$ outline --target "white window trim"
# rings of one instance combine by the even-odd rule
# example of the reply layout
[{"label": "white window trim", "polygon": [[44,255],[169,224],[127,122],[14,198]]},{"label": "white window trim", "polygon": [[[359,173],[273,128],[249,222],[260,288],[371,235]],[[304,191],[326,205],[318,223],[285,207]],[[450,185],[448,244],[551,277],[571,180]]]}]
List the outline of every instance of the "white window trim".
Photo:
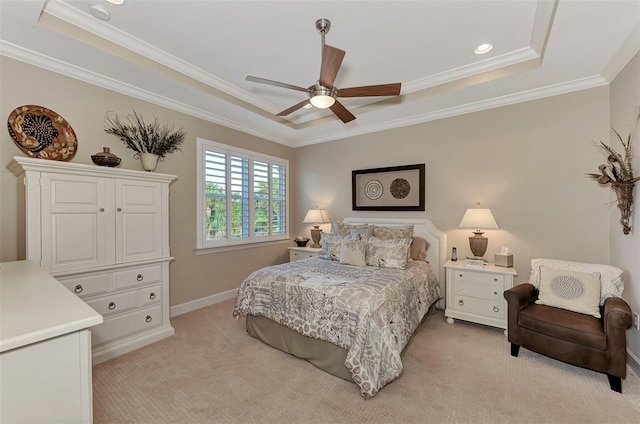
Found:
[{"label": "white window trim", "polygon": [[[290,226],[289,211],[290,207],[289,202],[289,160],[227,145],[197,137],[197,203],[196,212],[197,232],[196,255],[250,248],[265,245],[280,244],[284,240],[289,241],[289,232]],[[204,233],[204,220],[201,212],[204,208],[205,201],[204,192],[204,167],[205,153],[206,149],[230,155],[236,155],[248,158],[250,162],[250,169],[253,169],[253,160],[265,161],[275,165],[284,166],[286,171],[285,176],[286,180],[285,195],[286,204],[285,211],[285,220],[286,230],[284,234],[256,237],[251,236],[247,238],[206,241]],[[253,184],[250,184],[249,193],[249,204],[253,206]],[[250,227],[252,230],[253,207],[249,208]]]}]

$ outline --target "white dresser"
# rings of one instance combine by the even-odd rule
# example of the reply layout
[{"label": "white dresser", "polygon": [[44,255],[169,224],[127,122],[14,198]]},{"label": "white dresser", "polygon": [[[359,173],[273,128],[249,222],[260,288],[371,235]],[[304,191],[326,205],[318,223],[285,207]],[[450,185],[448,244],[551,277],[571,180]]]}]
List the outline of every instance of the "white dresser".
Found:
[{"label": "white dresser", "polygon": [[91,335],[89,328],[103,322],[102,316],[65,289],[59,282],[31,261],[0,262],[0,423],[92,423],[92,380]]},{"label": "white dresser", "polygon": [[26,246],[26,258],[33,261],[56,278],[67,288],[104,316],[104,324],[92,329],[93,361],[98,363],[174,334],[169,318],[169,262],[173,259],[170,255],[168,215],[169,185],[176,177],[172,175],[22,157],[14,157],[8,168],[24,182]]},{"label": "white dresser", "polygon": [[485,264],[483,268],[474,268],[465,266],[465,261],[449,261],[444,265],[446,270],[446,305],[445,314],[448,323],[453,324],[455,318],[505,329],[507,328],[507,306],[503,294],[505,290],[513,287],[514,277],[518,275],[514,267],[500,267],[493,264]]}]

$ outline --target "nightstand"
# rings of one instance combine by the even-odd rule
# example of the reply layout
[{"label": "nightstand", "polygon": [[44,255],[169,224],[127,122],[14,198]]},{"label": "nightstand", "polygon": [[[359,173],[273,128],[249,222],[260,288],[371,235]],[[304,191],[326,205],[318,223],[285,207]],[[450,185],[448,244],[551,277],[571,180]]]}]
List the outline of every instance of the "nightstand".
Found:
[{"label": "nightstand", "polygon": [[291,262],[298,260],[319,256],[323,250],[321,248],[299,247],[289,247],[290,261]]},{"label": "nightstand", "polygon": [[445,314],[448,323],[453,324],[456,319],[478,323],[500,328],[507,329],[507,305],[503,295],[504,291],[514,286],[514,277],[518,275],[516,269],[512,267],[500,267],[490,263],[481,268],[474,268],[465,266],[465,260],[460,261],[448,261],[444,266],[446,270],[446,305]]}]

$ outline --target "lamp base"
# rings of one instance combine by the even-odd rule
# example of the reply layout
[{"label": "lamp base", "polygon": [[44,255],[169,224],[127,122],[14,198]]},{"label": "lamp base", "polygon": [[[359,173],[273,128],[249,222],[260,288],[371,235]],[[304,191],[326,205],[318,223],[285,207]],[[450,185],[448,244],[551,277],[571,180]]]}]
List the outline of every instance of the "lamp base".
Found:
[{"label": "lamp base", "polygon": [[488,243],[488,239],[482,236],[483,232],[474,232],[474,236],[470,237],[469,238],[470,249],[475,257],[482,258],[485,253],[487,249]]},{"label": "lamp base", "polygon": [[319,226],[315,227],[314,225],[314,228],[310,230],[311,234],[311,238],[313,242],[311,246],[309,247],[314,248],[320,248],[321,246],[320,244],[322,229],[319,228]]}]

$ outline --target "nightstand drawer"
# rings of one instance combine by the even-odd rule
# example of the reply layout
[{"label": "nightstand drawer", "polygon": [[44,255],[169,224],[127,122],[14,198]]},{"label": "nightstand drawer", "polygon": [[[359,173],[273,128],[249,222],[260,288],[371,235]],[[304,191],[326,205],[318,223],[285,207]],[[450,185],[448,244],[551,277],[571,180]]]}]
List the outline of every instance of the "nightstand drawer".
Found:
[{"label": "nightstand drawer", "polygon": [[503,301],[495,301],[465,296],[455,295],[453,308],[457,311],[465,312],[478,315],[499,319],[505,319],[505,309],[506,307]]},{"label": "nightstand drawer", "polygon": [[503,286],[504,284],[504,276],[489,273],[468,271],[464,270],[455,270],[455,280],[456,284],[461,283],[469,282],[487,284],[495,284]]},{"label": "nightstand drawer", "polygon": [[290,262],[319,256],[322,250],[322,249],[318,248],[294,247],[289,247]]},{"label": "nightstand drawer", "polygon": [[455,294],[474,297],[491,300],[502,301],[503,299],[504,286],[500,285],[484,284],[462,283],[457,281],[454,285],[454,290]]}]

